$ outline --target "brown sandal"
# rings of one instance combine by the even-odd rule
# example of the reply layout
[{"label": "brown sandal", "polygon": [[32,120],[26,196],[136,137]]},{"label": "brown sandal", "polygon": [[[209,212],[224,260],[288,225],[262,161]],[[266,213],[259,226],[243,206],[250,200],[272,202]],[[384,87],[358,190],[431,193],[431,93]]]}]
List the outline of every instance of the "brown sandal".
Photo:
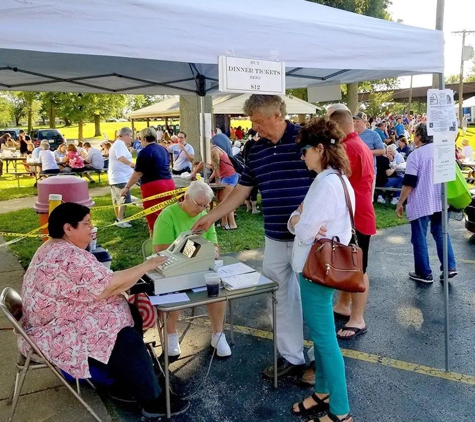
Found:
[{"label": "brown sandal", "polygon": [[317,403],[309,408],[305,408],[303,401],[298,403],[297,404],[299,411],[295,411],[292,406],[292,413],[296,415],[304,415],[310,412],[315,413],[325,412],[329,410],[329,404],[323,400],[329,399],[329,395],[328,395],[322,399],[317,396],[314,392],[310,397]]}]

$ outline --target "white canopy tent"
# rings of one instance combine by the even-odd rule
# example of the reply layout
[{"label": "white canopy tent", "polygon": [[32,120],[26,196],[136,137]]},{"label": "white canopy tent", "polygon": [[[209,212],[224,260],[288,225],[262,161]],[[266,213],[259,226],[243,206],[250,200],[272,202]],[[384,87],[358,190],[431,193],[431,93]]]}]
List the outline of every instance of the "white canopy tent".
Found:
[{"label": "white canopy tent", "polygon": [[[132,119],[148,119],[158,117],[180,117],[180,102],[178,98],[173,97],[132,112],[127,115]],[[250,96],[250,94],[244,94],[240,95],[233,94],[225,95],[213,96],[213,114],[243,115],[243,107],[244,103]],[[285,102],[288,114],[315,114],[317,106],[292,96],[287,96],[281,95]]]},{"label": "white canopy tent", "polygon": [[[363,16],[300,0],[243,0],[236,2],[217,0],[72,0],[31,0],[24,2],[1,0],[0,5],[0,21],[5,29],[0,40],[0,90],[11,90],[169,94],[210,94],[218,91],[218,55],[225,55],[286,62],[287,88],[302,87],[321,82],[344,83],[405,75],[443,72],[443,32],[418,28]],[[410,45],[417,39],[421,49],[404,49],[398,52],[398,60],[379,54],[394,45]]]}]

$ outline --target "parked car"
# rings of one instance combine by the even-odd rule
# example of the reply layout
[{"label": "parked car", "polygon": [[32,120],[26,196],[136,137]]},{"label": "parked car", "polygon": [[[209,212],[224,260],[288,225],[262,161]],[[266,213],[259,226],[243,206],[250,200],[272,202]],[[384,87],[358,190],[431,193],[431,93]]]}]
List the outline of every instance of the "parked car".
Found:
[{"label": "parked car", "polygon": [[121,122],[128,122],[128,119],[124,118],[120,118],[116,121]]},{"label": "parked car", "polygon": [[14,140],[17,141],[19,136],[20,129],[16,128],[6,128],[8,129],[4,129],[0,130],[0,136],[4,135],[5,133],[9,133]]},{"label": "parked car", "polygon": [[31,131],[30,136],[36,148],[42,140],[48,140],[50,144],[50,149],[53,151],[57,149],[61,144],[66,142],[66,138],[62,135],[60,131],[56,129],[36,129]]},{"label": "parked car", "polygon": [[107,121],[105,122],[116,122],[119,120],[115,118],[109,118],[105,120]]}]

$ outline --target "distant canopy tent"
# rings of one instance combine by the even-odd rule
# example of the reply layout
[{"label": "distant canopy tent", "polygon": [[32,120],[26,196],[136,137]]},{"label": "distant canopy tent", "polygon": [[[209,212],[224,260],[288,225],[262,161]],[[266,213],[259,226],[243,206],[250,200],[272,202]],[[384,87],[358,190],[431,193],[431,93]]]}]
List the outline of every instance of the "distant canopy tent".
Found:
[{"label": "distant canopy tent", "polygon": [[[139,119],[166,118],[172,117],[179,118],[180,114],[180,102],[178,98],[170,98],[135,111],[128,114],[129,118],[134,120]],[[221,95],[213,96],[213,114],[244,115],[243,108],[245,102],[250,96],[250,94],[243,94],[241,95],[232,94],[228,95]],[[288,114],[315,114],[317,106],[292,96],[281,96],[285,101]]]}]

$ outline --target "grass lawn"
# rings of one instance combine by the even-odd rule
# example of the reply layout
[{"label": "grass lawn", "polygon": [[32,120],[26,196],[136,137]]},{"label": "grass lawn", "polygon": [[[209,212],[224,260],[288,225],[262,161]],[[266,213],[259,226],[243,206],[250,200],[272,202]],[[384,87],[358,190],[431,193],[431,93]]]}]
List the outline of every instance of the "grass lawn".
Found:
[{"label": "grass lawn", "polygon": [[[94,137],[95,130],[95,126],[93,122],[88,122],[83,125],[83,135],[84,139],[103,139],[104,132],[108,135],[108,139],[113,139],[116,130],[119,130],[123,127],[131,127],[131,122],[101,122],[101,136],[97,137]],[[78,124],[74,124],[70,126],[58,126],[57,129],[69,140],[73,140],[78,139]],[[234,127],[241,126],[247,129],[251,128],[251,122],[246,119],[242,120],[232,120],[232,126]],[[143,121],[136,121],[134,124],[135,129],[138,130],[145,128],[147,126],[147,122]],[[162,125],[166,124],[164,120],[160,120],[156,121],[150,121],[150,126]],[[34,129],[49,128],[49,125],[43,126],[36,126],[35,124]],[[27,127],[19,127],[26,131],[27,131]],[[174,121],[175,124],[180,122],[178,121]],[[168,123],[172,124],[171,121]]]},{"label": "grass lawn", "polygon": [[[4,173],[0,180],[0,201],[3,201],[33,196],[37,196],[37,188],[34,188],[35,178],[28,175],[20,175],[20,187],[18,187],[17,179],[12,174]],[[108,186],[108,180],[107,173],[101,173],[101,181],[99,184],[99,176],[96,174],[91,174],[91,176],[95,182],[94,187],[103,186]],[[18,163],[18,171],[24,171],[23,165]],[[84,180],[88,181],[85,177]]]},{"label": "grass lawn", "polygon": [[[148,237],[148,230],[145,219],[140,219],[132,221],[133,228],[127,229],[112,227],[104,227],[114,221],[113,208],[105,210],[92,211],[92,220],[98,228],[98,243],[109,250],[113,258],[112,269],[117,270],[128,268],[142,262],[141,245]],[[218,228],[218,239],[222,253],[235,252],[260,248],[264,246],[264,232],[261,215],[246,214],[245,208],[241,207],[237,211],[237,222],[239,227],[238,231],[228,231]],[[38,227],[38,216],[31,208],[0,215],[0,231],[26,233]],[[23,267],[26,268],[36,250],[41,244],[40,240],[33,238],[28,238],[11,245],[10,248],[19,259]],[[405,219],[398,219],[395,215],[395,206],[375,204],[378,229],[407,223]],[[93,198],[97,206],[110,205],[110,195]],[[128,216],[140,211],[140,208],[129,206],[127,210]],[[132,194],[140,198],[140,192],[139,188],[134,188]]]}]

